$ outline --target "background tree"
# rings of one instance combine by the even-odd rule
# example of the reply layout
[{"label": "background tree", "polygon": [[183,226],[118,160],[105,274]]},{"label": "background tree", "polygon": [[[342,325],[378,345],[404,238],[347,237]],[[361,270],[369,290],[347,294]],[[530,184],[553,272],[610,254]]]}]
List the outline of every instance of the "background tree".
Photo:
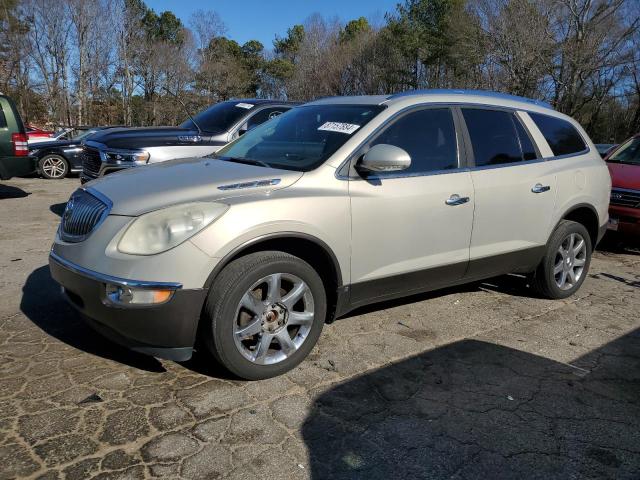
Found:
[{"label": "background tree", "polygon": [[640,129],[640,5],[637,0],[404,0],[379,22],[362,17],[345,21],[316,14],[289,28],[284,36],[277,36],[267,48],[255,39],[242,44],[229,37],[223,19],[214,11],[196,11],[186,27],[172,11],[155,11],[139,0],[0,0],[0,88],[14,97],[26,120],[40,125],[82,124],[160,125],[180,123],[186,115],[173,94],[182,98],[193,112],[220,100],[244,97],[266,97],[304,101],[328,95],[382,94],[421,88],[467,88],[488,89],[543,99],[581,122],[595,141],[619,141]]}]

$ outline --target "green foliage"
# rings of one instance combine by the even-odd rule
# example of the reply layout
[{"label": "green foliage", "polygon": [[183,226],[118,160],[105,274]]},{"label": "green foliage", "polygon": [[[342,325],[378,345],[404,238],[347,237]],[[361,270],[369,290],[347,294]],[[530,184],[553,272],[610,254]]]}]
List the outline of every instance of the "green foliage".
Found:
[{"label": "green foliage", "polygon": [[365,17],[359,17],[358,19],[349,21],[344,28],[340,33],[340,42],[342,43],[349,42],[355,39],[361,35],[367,33],[371,32],[371,27],[369,23]]},{"label": "green foliage", "polygon": [[294,59],[304,40],[305,36],[304,26],[297,24],[287,30],[287,36],[283,38],[276,37],[274,41],[274,52],[290,60]]},{"label": "green foliage", "polygon": [[159,15],[150,9],[146,9],[144,16],[142,18],[142,26],[146,32],[147,38],[153,41],[163,41],[172,44],[181,45],[184,41],[184,28],[180,19],[175,16],[171,11],[164,11]]}]

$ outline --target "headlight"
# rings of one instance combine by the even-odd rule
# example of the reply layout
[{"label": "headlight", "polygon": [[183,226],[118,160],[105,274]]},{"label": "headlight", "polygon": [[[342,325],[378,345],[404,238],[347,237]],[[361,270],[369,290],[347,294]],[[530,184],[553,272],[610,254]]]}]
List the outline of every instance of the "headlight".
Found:
[{"label": "headlight", "polygon": [[132,163],[138,165],[144,165],[148,162],[150,155],[148,152],[141,150],[107,150],[105,153],[107,160],[128,163]]},{"label": "headlight", "polygon": [[160,253],[175,247],[206,227],[225,213],[229,206],[220,203],[199,202],[179,205],[148,213],[141,216],[131,223],[120,240],[118,246],[118,250],[123,253],[138,255],[150,255]]}]

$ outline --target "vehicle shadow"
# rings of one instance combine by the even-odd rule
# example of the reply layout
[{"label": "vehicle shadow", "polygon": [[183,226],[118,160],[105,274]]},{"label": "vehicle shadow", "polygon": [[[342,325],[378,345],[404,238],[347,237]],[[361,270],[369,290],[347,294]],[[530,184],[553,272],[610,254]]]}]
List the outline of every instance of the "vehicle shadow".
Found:
[{"label": "vehicle shadow", "polygon": [[459,341],[365,374],[334,387],[317,398],[303,425],[302,434],[309,452],[312,478],[358,479],[469,478],[509,479],[522,478],[636,478],[640,468],[640,335],[636,330],[578,359],[570,365],[502,346],[475,340]]},{"label": "vehicle shadow", "polygon": [[24,286],[20,307],[22,312],[37,326],[48,334],[73,347],[91,354],[115,361],[140,369],[152,372],[165,372],[161,362],[152,357],[131,351],[103,337],[88,326],[82,319],[81,315],[67,303],[61,294],[58,286],[51,277],[48,266],[44,266],[37,269],[30,274]]},{"label": "vehicle shadow", "polygon": [[640,280],[636,279],[637,280],[628,279],[620,276],[609,274],[610,273],[600,272],[602,273],[590,274],[591,277],[596,278],[604,277],[613,280],[617,281],[631,287],[640,288]]},{"label": "vehicle shadow", "polygon": [[52,204],[49,208],[51,212],[60,217],[62,217],[63,214],[66,207],[67,202],[63,202],[63,203]]},{"label": "vehicle shadow", "polygon": [[600,243],[597,247],[596,250],[604,254],[617,254],[640,255],[640,239],[634,237],[629,235],[623,235],[617,232],[607,232]]},{"label": "vehicle shadow", "polygon": [[24,191],[20,188],[13,186],[4,184],[0,184],[0,200],[5,199],[22,198],[26,197],[32,193]]}]

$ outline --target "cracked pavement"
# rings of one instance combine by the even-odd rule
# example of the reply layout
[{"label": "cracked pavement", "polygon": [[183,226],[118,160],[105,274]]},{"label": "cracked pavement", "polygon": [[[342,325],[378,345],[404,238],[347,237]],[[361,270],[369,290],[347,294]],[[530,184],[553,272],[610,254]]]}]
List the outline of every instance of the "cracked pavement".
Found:
[{"label": "cracked pavement", "polygon": [[34,178],[2,182],[0,190],[0,479],[273,478],[354,479],[427,478],[640,478],[640,250],[596,251],[588,279],[575,297],[560,302],[533,298],[521,277],[509,276],[369,307],[325,327],[318,346],[301,366],[284,376],[260,382],[241,382],[228,377],[204,355],[180,364],[131,353],[92,332],[60,296],[48,273],[47,253],[67,197],[79,184],[77,177],[55,182]]}]

